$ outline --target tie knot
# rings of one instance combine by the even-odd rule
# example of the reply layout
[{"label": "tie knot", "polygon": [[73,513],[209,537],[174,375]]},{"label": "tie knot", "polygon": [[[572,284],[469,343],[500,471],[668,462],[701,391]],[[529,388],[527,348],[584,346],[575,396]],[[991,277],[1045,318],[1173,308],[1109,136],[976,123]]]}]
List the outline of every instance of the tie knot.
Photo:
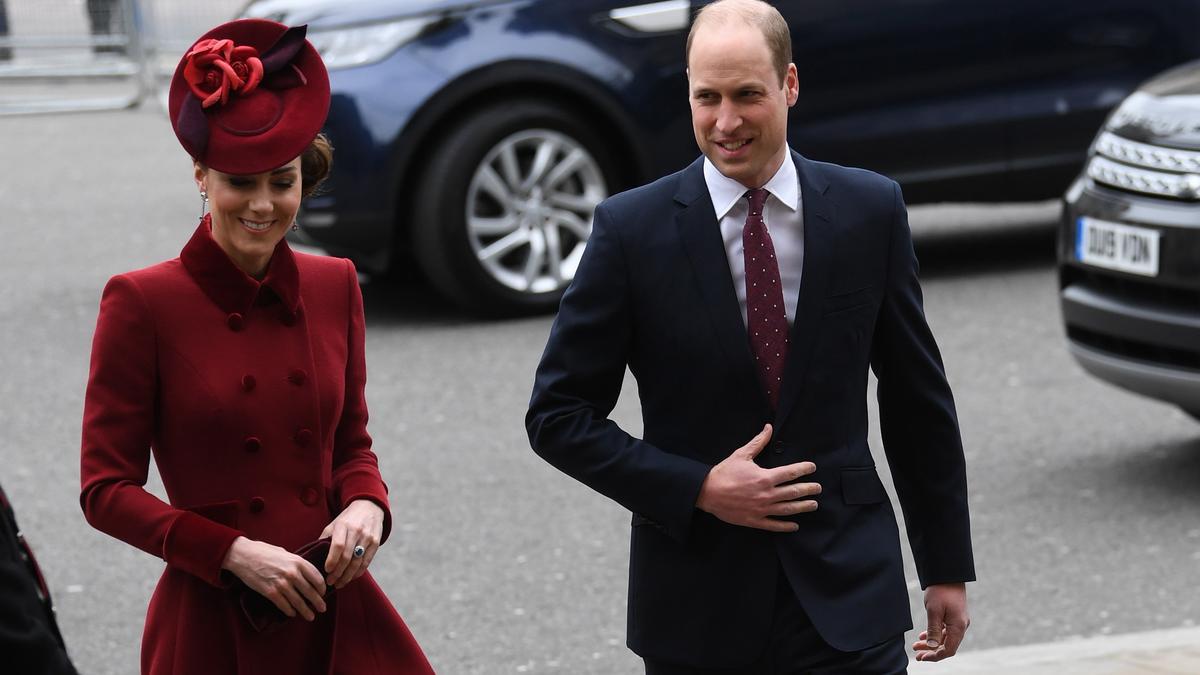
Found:
[{"label": "tie knot", "polygon": [[745,194],[749,202],[749,209],[750,215],[757,216],[761,216],[768,193],[767,189],[760,188],[756,189],[748,190]]}]

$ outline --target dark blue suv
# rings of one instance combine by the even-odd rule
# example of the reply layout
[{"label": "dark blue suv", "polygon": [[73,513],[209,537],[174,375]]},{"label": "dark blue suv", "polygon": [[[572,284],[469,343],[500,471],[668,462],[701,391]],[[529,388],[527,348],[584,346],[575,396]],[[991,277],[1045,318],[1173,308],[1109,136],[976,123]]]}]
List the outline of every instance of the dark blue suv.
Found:
[{"label": "dark blue suv", "polygon": [[[309,26],[309,37],[328,61],[333,95],[327,131],[337,150],[328,192],[309,201],[300,221],[302,237],[375,273],[415,266],[449,298],[480,311],[507,312],[551,309],[571,279],[589,234],[592,210],[600,199],[683,167],[698,155],[690,126],[683,47],[698,0],[258,0],[242,14]],[[1050,198],[1061,194],[1082,165],[1090,141],[1108,111],[1142,80],[1171,65],[1200,56],[1197,0],[782,0],[775,3],[791,26],[802,95],[790,118],[789,140],[796,150],[818,159],[873,169],[901,181],[909,201],[991,201]]]}]

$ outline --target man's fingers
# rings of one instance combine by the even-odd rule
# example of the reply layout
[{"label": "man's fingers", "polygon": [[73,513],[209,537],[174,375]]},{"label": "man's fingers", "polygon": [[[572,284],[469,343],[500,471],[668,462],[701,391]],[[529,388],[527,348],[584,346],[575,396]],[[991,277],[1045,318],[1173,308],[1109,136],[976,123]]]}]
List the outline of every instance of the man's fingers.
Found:
[{"label": "man's fingers", "polygon": [[795,483],[793,484],[779,486],[771,491],[770,498],[771,502],[781,502],[797,500],[818,495],[822,493],[822,486],[818,483]]},{"label": "man's fingers", "polygon": [[943,635],[943,642],[947,658],[954,655],[965,637],[965,633],[967,629],[967,625],[951,621],[947,623]]},{"label": "man's fingers", "polygon": [[804,461],[767,470],[769,479],[773,485],[780,485],[797,480],[805,476],[813,474],[816,469],[815,463],[808,461]]},{"label": "man's fingers", "polygon": [[758,455],[770,440],[772,433],[772,428],[770,424],[766,424],[762,430],[745,445],[734,451],[734,454],[747,459],[753,459]]},{"label": "man's fingers", "polygon": [[775,503],[769,507],[768,512],[769,516],[786,516],[812,512],[818,510],[818,503],[813,500],[789,500]]},{"label": "man's fingers", "polygon": [[944,612],[941,607],[933,606],[927,608],[927,619],[928,623],[927,636],[925,640],[927,644],[934,648],[940,646],[943,642],[943,630]]},{"label": "man's fingers", "polygon": [[799,528],[798,524],[789,521],[770,518],[762,518],[747,524],[749,527],[774,532],[784,533],[797,531]]}]

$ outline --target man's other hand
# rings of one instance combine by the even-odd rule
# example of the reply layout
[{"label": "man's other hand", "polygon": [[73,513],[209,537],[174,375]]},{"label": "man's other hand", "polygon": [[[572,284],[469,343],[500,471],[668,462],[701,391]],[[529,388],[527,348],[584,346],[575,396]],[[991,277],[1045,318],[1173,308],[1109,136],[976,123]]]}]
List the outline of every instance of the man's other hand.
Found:
[{"label": "man's other hand", "polygon": [[770,469],[761,468],[753,461],[771,439],[772,426],[767,424],[761,432],[712,469],[702,484],[696,506],[730,524],[778,532],[791,532],[799,529],[796,523],[775,518],[817,510],[817,501],[805,498],[820,494],[822,489],[819,483],[790,483],[817,470],[813,462],[801,462]]},{"label": "man's other hand", "polygon": [[932,584],[925,590],[925,606],[927,611],[928,629],[920,633],[919,638],[912,647],[918,661],[939,661],[953,656],[957,651],[970,624],[967,608],[965,583]]}]

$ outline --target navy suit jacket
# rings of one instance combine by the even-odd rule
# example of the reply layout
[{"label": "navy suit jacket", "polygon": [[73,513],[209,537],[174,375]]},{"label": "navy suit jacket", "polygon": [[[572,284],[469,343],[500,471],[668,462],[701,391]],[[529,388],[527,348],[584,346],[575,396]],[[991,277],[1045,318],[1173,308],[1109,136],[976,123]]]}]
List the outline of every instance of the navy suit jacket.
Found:
[{"label": "navy suit jacket", "polygon": [[[758,657],[766,643],[781,569],[822,638],[838,650],[860,650],[899,635],[912,626],[895,518],[867,445],[867,367],[877,374],[882,437],[922,585],[974,580],[963,454],[954,405],[937,346],[926,322],[905,206],[897,183],[873,173],[808,160],[792,152],[799,176],[804,216],[804,266],[778,410],[773,414],[759,381],[700,160],[654,183],[614,196],[596,207],[591,237],[572,284],[563,299],[538,370],[526,423],[532,448],[550,463],[632,511],[628,645],[641,656],[695,666],[736,667]],[[809,479],[824,486],[817,511],[791,517],[800,530],[782,534],[730,525],[694,507],[702,483],[711,467],[756,435],[770,421],[775,435],[756,461],[767,468],[810,459],[818,469]],[[632,437],[610,420],[627,365],[637,380],[644,427],[643,439]]]}]

